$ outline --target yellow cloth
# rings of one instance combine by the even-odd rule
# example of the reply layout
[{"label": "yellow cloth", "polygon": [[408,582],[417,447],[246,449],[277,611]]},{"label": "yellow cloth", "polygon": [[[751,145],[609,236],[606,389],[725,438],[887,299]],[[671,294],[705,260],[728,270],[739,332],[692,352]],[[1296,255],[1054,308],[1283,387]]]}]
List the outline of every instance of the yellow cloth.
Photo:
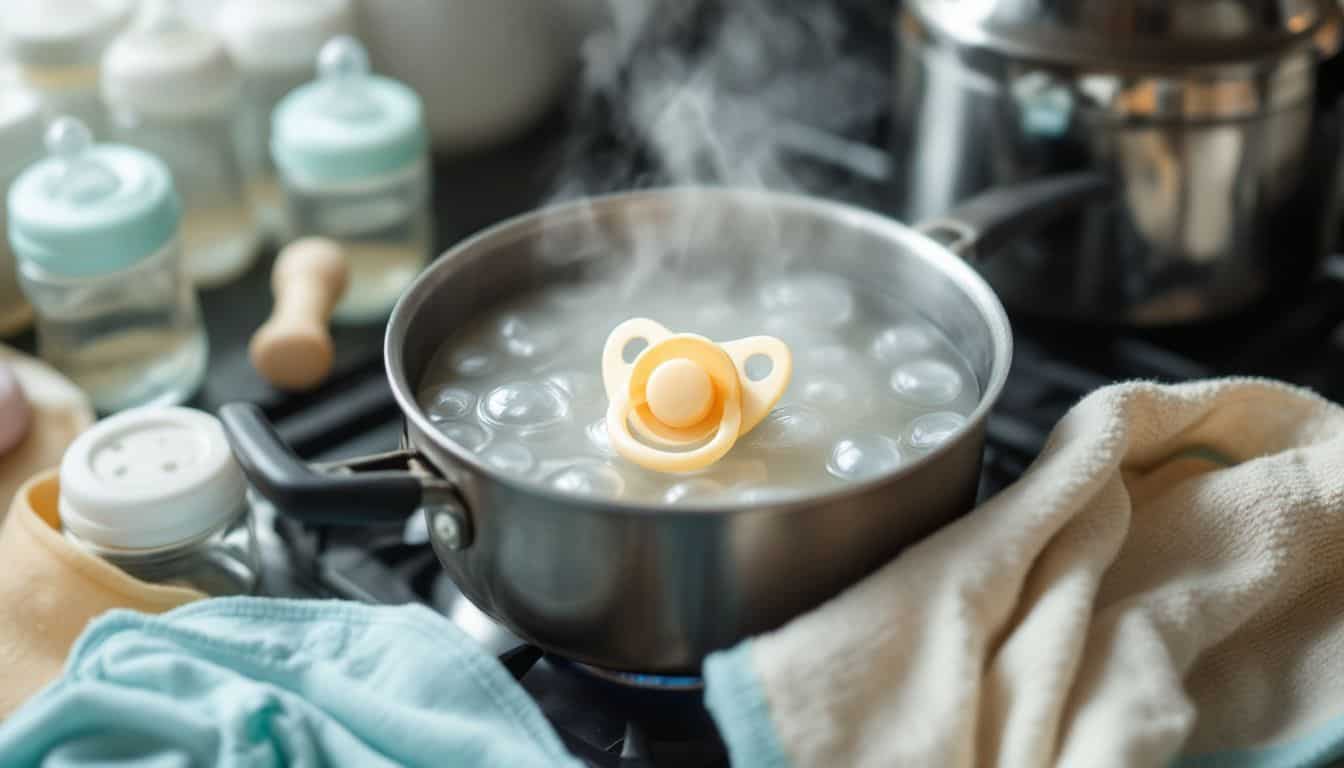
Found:
[{"label": "yellow cloth", "polygon": [[44,363],[0,344],[0,359],[11,365],[32,409],[32,422],[27,436],[11,451],[0,456],[0,521],[19,487],[40,471],[58,466],[65,450],[75,437],[93,423],[94,412],[86,396],[73,383]]},{"label": "yellow cloth", "polygon": [[115,607],[157,614],[204,597],[197,590],[145,583],[134,578],[109,563],[69,542],[60,532],[58,506],[59,488],[57,471],[49,470],[23,486],[15,497],[8,516],[0,527],[0,719],[9,715],[29,697],[60,674],[68,651],[90,620]]}]

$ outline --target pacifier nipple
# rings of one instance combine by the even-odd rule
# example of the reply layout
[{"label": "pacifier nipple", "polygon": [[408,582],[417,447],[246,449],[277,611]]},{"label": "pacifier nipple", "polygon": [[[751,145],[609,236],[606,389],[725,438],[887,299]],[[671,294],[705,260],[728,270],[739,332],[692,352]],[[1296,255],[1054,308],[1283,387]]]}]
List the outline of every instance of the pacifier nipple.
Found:
[{"label": "pacifier nipple", "polygon": [[[759,424],[783,395],[791,376],[791,354],[785,343],[773,337],[751,337],[719,344],[695,334],[675,334],[652,320],[637,318],[622,323],[609,335],[603,353],[603,379],[609,402],[606,420],[612,447],[623,457],[647,469],[664,472],[689,472],[707,467],[723,458],[739,438]],[[770,361],[769,373],[754,380],[748,374],[748,360],[763,356]],[[643,340],[648,346],[631,361],[624,359],[629,344]]]},{"label": "pacifier nipple", "polygon": [[107,196],[117,189],[119,182],[115,173],[89,157],[88,152],[93,145],[91,133],[84,123],[72,117],[62,117],[53,121],[44,135],[44,143],[49,155],[60,163],[60,171],[51,178],[47,192],[54,198],[77,205],[92,203]]},{"label": "pacifier nipple", "polygon": [[340,35],[327,41],[319,51],[317,69],[320,79],[329,88],[327,108],[335,115],[348,120],[368,119],[379,114],[380,109],[376,101],[370,99],[365,84],[370,71],[369,59],[366,49],[356,38],[348,35]]}]

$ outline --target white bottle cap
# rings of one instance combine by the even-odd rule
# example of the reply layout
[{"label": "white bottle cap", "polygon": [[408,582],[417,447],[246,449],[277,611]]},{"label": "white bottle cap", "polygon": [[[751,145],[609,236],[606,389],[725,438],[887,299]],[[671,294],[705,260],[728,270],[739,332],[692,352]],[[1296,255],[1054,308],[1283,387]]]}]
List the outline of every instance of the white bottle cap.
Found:
[{"label": "white bottle cap", "polygon": [[166,0],[157,0],[146,5],[143,13],[132,27],[113,41],[103,58],[101,78],[102,94],[110,109],[128,108],[140,113],[163,117],[187,117],[230,109],[240,95],[240,79],[221,39],[191,23]]},{"label": "white bottle cap", "polygon": [[265,3],[254,0],[230,0],[221,7],[216,18],[216,27],[240,68],[250,71],[302,72],[311,75],[315,70],[318,53],[325,41],[337,36],[353,34],[354,22],[350,0],[269,0]]},{"label": "white bottle cap", "polygon": [[128,0],[8,0],[0,5],[4,20],[0,26],[15,60],[25,66],[40,67],[95,67],[106,44],[128,18],[132,3]]},{"label": "white bottle cap", "polygon": [[101,421],[78,437],[67,449],[60,468],[60,514],[63,526],[81,539],[101,547],[141,549],[171,545],[203,535],[227,523],[246,500],[246,484],[218,420],[208,413],[181,407],[148,407],[129,410]]}]

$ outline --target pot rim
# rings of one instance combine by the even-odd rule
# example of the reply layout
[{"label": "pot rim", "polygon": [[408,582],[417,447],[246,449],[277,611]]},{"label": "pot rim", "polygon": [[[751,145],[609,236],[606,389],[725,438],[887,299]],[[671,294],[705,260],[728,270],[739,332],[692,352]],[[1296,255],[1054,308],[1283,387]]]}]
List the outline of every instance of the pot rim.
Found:
[{"label": "pot rim", "polygon": [[[996,293],[972,266],[945,246],[906,225],[881,214],[851,204],[809,195],[752,188],[689,185],[616,192],[550,204],[500,221],[450,247],[414,280],[393,308],[384,338],[384,364],[393,395],[406,421],[461,466],[501,484],[551,500],[558,509],[574,504],[611,513],[672,515],[689,517],[738,512],[766,507],[782,511],[835,503],[844,498],[863,495],[914,473],[942,459],[966,435],[982,426],[1003,390],[1014,354],[1010,319]],[[852,228],[867,230],[903,248],[952,280],[975,306],[988,329],[993,354],[988,381],[983,382],[978,404],[956,433],[936,449],[889,472],[818,493],[800,494],[755,502],[709,501],[673,506],[657,502],[617,500],[568,494],[492,469],[474,453],[441,436],[419,406],[405,370],[404,343],[410,324],[430,293],[436,274],[456,259],[500,241],[516,240],[521,230],[535,226],[544,227],[546,220],[597,210],[616,208],[645,200],[676,197],[685,195],[755,200],[777,207],[824,213]]]}]

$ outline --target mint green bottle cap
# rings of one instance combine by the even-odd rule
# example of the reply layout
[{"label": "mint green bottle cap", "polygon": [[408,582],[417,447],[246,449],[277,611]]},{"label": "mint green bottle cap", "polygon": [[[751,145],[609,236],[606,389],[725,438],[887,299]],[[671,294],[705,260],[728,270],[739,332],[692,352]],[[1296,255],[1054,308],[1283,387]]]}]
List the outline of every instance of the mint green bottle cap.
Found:
[{"label": "mint green bottle cap", "polygon": [[279,103],[272,116],[272,158],[286,179],[304,185],[341,184],[371,179],[407,168],[426,154],[428,145],[421,99],[409,88],[395,80],[370,74],[366,51],[353,37],[339,36],[325,43],[318,57],[319,79],[293,90]]},{"label": "mint green bottle cap", "polygon": [[16,256],[54,274],[69,277],[90,277],[114,273],[156,253],[172,240],[178,229],[181,207],[169,170],[158,158],[137,149],[118,145],[93,145],[88,128],[73,118],[59,118],[47,129],[45,141],[49,156],[26,169],[13,184],[8,193],[9,239]]}]

